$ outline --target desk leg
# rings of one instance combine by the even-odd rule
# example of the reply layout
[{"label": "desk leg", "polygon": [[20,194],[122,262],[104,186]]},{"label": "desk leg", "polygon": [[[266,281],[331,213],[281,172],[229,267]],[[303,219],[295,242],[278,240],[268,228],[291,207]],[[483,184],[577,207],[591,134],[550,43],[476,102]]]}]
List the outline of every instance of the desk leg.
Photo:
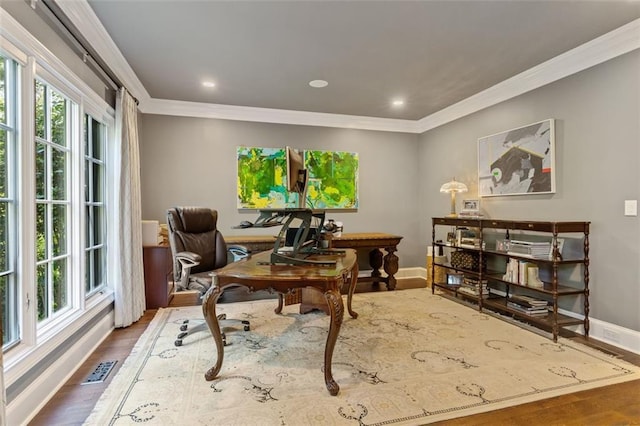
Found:
[{"label": "desk leg", "polygon": [[381,273],[379,269],[383,266],[383,254],[377,247],[369,252],[369,264],[372,268],[371,277],[374,278],[374,283],[378,283],[380,276],[381,278]]},{"label": "desk leg", "polygon": [[283,295],[279,293],[278,296],[278,305],[274,311],[277,314],[281,314],[283,308],[284,302],[284,297]]},{"label": "desk leg", "polygon": [[352,299],[356,286],[358,278],[359,268],[357,260],[351,272],[350,283],[348,293],[347,305],[348,311],[350,315],[354,319],[358,317],[358,314],[352,310]]},{"label": "desk leg", "polygon": [[332,358],[335,345],[341,326],[344,314],[344,306],[341,295],[339,290],[335,289],[324,293],[331,315],[329,331],[325,347],[324,362],[324,374],[326,386],[330,394],[333,396],[337,395],[339,391],[339,385],[335,381],[332,374]]},{"label": "desk leg", "polygon": [[218,374],[220,372],[224,355],[224,348],[221,331],[215,310],[217,301],[223,291],[215,284],[215,276],[214,279],[214,284],[209,289],[204,296],[202,306],[204,317],[213,337],[217,350],[217,358],[215,366],[210,368],[205,374],[205,379],[209,381],[213,380]]},{"label": "desk leg", "polygon": [[399,267],[398,262],[399,258],[393,253],[396,251],[396,247],[387,247],[386,249],[387,253],[384,257],[384,271],[388,274],[387,290],[394,290],[396,286],[397,281],[394,275],[398,271]]}]

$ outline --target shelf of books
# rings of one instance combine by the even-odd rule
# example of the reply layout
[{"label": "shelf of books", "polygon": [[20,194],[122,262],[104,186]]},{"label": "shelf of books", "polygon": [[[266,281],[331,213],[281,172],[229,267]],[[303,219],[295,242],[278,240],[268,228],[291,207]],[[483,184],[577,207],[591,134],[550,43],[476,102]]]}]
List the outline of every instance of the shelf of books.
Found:
[{"label": "shelf of books", "polygon": [[[489,309],[550,330],[555,342],[562,327],[582,325],[584,335],[589,336],[589,222],[541,222],[456,218],[432,218],[432,246],[448,255],[431,264],[432,292],[440,291],[456,300],[477,306],[478,310]],[[445,268],[445,281],[435,281],[435,267]],[[574,312],[575,298],[582,301],[582,309]],[[564,248],[566,239],[572,249]]]}]

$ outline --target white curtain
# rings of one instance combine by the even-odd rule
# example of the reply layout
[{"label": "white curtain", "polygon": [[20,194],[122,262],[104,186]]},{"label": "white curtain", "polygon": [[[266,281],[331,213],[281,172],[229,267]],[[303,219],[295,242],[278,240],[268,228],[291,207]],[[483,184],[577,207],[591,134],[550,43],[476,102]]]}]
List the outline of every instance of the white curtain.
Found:
[{"label": "white curtain", "polygon": [[116,104],[116,152],[115,175],[118,181],[116,188],[116,221],[117,243],[115,248],[117,263],[113,270],[117,271],[113,281],[115,293],[115,327],[125,327],[136,321],[143,315],[145,308],[145,296],[144,277],[142,259],[142,250],[140,169],[138,131],[137,120],[137,107],[135,99],[122,87],[118,93]]}]

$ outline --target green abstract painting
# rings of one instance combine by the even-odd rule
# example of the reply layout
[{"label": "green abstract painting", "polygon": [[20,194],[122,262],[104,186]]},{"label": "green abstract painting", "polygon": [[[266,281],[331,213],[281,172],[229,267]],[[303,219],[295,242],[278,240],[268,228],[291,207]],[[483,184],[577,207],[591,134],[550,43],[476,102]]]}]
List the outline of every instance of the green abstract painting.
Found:
[{"label": "green abstract painting", "polygon": [[307,206],[314,209],[358,209],[358,172],[359,162],[357,153],[332,151],[305,151],[305,166],[308,170],[309,178],[307,194]]},{"label": "green abstract painting", "polygon": [[[296,207],[298,194],[287,192],[287,177],[285,151],[283,148],[237,147],[237,208],[242,209],[287,208]],[[304,151],[305,166],[309,175],[306,206],[313,209],[358,209],[358,154],[350,152],[318,151]]]}]

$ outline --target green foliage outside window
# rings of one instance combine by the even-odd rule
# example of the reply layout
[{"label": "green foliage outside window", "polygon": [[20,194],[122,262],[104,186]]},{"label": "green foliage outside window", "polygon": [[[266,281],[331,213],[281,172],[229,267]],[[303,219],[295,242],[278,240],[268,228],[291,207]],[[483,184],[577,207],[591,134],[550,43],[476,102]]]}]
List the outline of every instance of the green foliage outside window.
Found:
[{"label": "green foliage outside window", "polygon": [[36,145],[35,155],[36,185],[36,254],[38,262],[43,262],[37,266],[37,287],[38,319],[43,320],[68,305],[68,290],[67,257],[69,253],[67,238],[69,228],[68,193],[68,164],[69,158],[68,143],[68,119],[69,101],[63,96],[40,81],[35,81],[35,115]]},{"label": "green foliage outside window", "polygon": [[1,320],[2,326],[2,345],[18,339],[18,328],[16,323],[17,293],[15,287],[16,280],[12,262],[12,251],[16,247],[10,233],[12,206],[15,202],[11,199],[12,193],[9,173],[10,149],[11,137],[15,124],[10,117],[10,110],[16,108],[16,103],[8,98],[8,88],[11,81],[10,70],[16,67],[15,63],[7,58],[0,56],[0,300],[2,316]]}]

